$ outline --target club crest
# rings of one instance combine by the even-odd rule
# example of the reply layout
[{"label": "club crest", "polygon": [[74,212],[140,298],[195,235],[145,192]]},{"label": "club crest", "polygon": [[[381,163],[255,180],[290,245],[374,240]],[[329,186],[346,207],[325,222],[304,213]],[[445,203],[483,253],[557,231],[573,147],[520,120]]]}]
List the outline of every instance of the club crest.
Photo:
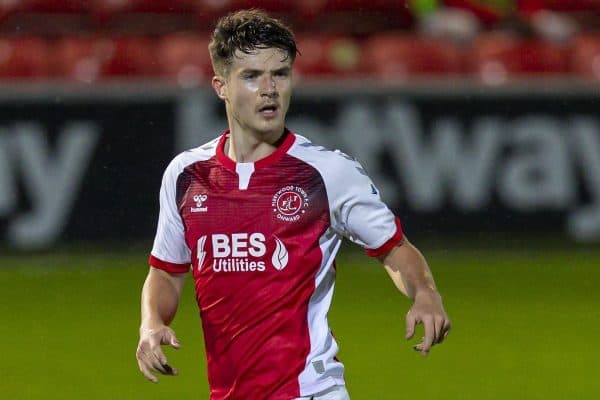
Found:
[{"label": "club crest", "polygon": [[298,186],[291,185],[282,188],[276,192],[272,199],[272,209],[277,219],[287,222],[294,222],[299,220],[306,211],[309,205],[308,195],[305,190]]}]

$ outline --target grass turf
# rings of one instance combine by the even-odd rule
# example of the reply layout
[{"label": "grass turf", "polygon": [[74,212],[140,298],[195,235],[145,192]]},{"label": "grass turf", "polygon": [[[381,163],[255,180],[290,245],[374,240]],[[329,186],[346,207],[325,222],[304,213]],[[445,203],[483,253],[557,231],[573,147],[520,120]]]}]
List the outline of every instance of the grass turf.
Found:
[{"label": "grass turf", "polygon": [[[435,347],[428,358],[420,356],[404,338],[404,316],[410,304],[397,291],[381,267],[367,257],[345,249],[338,260],[338,279],[330,321],[341,348],[339,356],[346,366],[347,383],[353,400],[421,398],[440,399],[595,399],[600,395],[598,335],[600,331],[600,292],[594,285],[600,281],[600,249],[542,248],[533,249],[425,250],[455,328],[445,343]],[[174,326],[183,347],[180,351],[166,350],[170,363],[180,369],[179,377],[161,377],[158,385],[147,382],[138,371],[134,356],[139,318],[139,294],[147,270],[145,252],[95,251],[0,256],[0,337],[3,343],[0,359],[0,399],[208,399],[202,339],[190,277]]]}]

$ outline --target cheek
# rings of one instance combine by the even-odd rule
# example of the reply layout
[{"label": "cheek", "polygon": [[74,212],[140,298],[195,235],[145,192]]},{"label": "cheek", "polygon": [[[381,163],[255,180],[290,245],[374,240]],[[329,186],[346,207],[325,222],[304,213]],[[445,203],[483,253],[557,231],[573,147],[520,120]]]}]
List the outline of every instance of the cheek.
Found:
[{"label": "cheek", "polygon": [[245,97],[251,95],[255,93],[259,90],[259,83],[255,80],[250,80],[246,81],[240,79],[240,80],[236,81],[231,84],[230,89],[231,93],[236,97]]},{"label": "cheek", "polygon": [[286,106],[289,105],[292,91],[290,85],[288,85],[280,90],[280,96],[282,100],[282,101]]},{"label": "cheek", "polygon": [[252,81],[244,82],[244,83],[241,90],[247,94],[248,95],[252,95],[259,91],[259,85],[258,81],[254,80]]},{"label": "cheek", "polygon": [[256,90],[252,88],[253,84],[247,84],[241,86],[237,88],[233,94],[234,100],[233,102],[240,108],[245,108],[253,104],[253,100],[256,96]]}]

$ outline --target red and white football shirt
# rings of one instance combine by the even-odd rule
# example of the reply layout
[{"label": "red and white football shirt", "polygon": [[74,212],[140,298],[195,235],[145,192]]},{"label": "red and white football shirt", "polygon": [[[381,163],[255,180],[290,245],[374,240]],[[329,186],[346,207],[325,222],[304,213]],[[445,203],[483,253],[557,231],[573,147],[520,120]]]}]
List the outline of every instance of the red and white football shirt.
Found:
[{"label": "red and white football shirt", "polygon": [[162,181],[158,229],[150,258],[150,265],[172,273],[184,273],[193,270],[196,295],[204,332],[211,399],[276,399],[287,400],[320,392],[332,386],[344,384],[343,365],[335,358],[338,346],[328,326],[327,315],[333,294],[335,275],[334,259],[344,236],[362,246],[371,257],[385,253],[401,240],[402,234],[399,221],[381,200],[371,181],[357,162],[342,153],[327,150],[287,130],[283,142],[270,156],[253,163],[236,163],[227,157],[223,149],[228,132],[207,144],[180,154],[167,167]]}]

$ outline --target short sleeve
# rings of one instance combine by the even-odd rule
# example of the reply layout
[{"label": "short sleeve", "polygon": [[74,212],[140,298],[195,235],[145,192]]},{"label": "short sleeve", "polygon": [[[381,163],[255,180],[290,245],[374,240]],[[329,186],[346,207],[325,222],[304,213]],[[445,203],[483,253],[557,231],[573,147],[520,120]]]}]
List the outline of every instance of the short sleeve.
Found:
[{"label": "short sleeve", "polygon": [[360,163],[344,155],[346,159],[345,171],[338,184],[342,186],[333,191],[339,197],[333,200],[334,214],[338,217],[334,219],[337,226],[337,230],[350,240],[364,248],[368,255],[374,257],[387,253],[402,240],[403,234],[400,221],[381,199],[379,192]]},{"label": "short sleeve", "polygon": [[191,260],[191,253],[185,241],[184,226],[177,206],[176,195],[177,179],[180,172],[176,167],[176,163],[172,162],[166,170],[163,176],[159,197],[160,207],[157,230],[149,260],[151,266],[173,273],[183,273],[189,271]]}]

